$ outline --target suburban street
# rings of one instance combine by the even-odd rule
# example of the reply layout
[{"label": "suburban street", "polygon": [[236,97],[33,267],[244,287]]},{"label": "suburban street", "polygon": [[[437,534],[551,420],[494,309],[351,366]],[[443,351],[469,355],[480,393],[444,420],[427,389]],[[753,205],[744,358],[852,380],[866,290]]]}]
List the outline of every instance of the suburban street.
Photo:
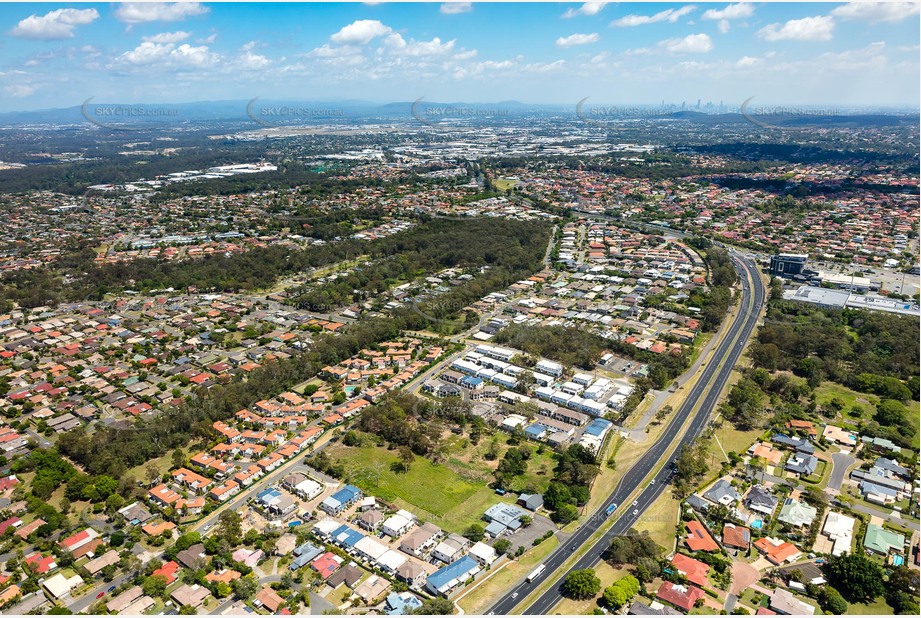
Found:
[{"label": "suburban street", "polygon": [[[613,503],[619,511],[625,511],[608,531],[578,559],[572,569],[589,568],[598,562],[614,536],[626,533],[640,518],[642,514],[668,486],[667,481],[671,474],[670,466],[663,466],[632,505],[623,504],[654,468],[666,461],[676,447],[691,441],[703,431],[726,383],[760,317],[765,298],[765,289],[757,268],[752,260],[733,252],[732,256],[741,278],[742,299],[740,308],[724,338],[673,420],[663,434],[625,475],[613,493],[605,502],[571,537],[544,562],[547,569],[531,583],[523,581],[508,590],[505,596],[490,609],[490,614],[510,614],[522,599],[549,579],[554,585],[523,611],[524,614],[548,614],[561,598],[559,587],[566,574],[560,567],[603,526],[606,520],[605,511]],[[683,424],[694,414],[688,427],[682,432]]]}]

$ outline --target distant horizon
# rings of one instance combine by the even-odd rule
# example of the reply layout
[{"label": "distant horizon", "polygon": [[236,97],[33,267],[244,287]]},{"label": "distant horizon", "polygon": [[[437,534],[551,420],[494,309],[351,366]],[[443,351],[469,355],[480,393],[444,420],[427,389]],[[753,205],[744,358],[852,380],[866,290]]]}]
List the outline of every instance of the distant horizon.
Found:
[{"label": "distant horizon", "polygon": [[572,105],[587,96],[595,106],[627,99],[649,102],[616,105],[655,105],[664,100],[736,105],[753,96],[759,105],[828,106],[851,109],[920,108],[921,81],[919,3],[813,2],[723,3],[357,3],[76,3],[0,3],[0,39],[5,59],[0,64],[0,112],[24,112],[77,107],[90,97],[109,102],[141,101],[164,105],[262,98],[268,100],[401,102],[419,99],[440,102],[516,100],[531,105]]},{"label": "distant horizon", "polygon": [[[105,100],[92,97],[90,104],[85,101],[51,107],[25,108],[0,111],[0,115],[37,113],[75,109],[87,104],[94,106],[176,106],[202,106],[224,104],[244,104],[257,99],[264,103],[323,104],[337,103],[374,106],[412,105],[418,101],[410,99],[405,100],[341,98],[308,99],[256,97],[244,98],[200,99],[175,101]],[[585,103],[587,108],[635,108],[639,109],[678,108],[671,111],[699,111],[703,113],[738,113],[743,102],[732,102],[702,101],[699,108],[696,101],[669,101],[649,102],[592,100]],[[823,103],[803,103],[788,101],[753,101],[750,106],[760,108],[773,108],[786,111],[795,116],[797,109],[828,111],[831,115],[843,112],[856,112],[870,110],[889,110],[895,112],[921,112],[921,106],[906,104],[842,104],[830,101]],[[451,99],[437,100],[425,98],[420,103],[427,105],[463,105],[480,106],[510,104],[575,110],[580,100],[560,103],[507,99],[492,101]],[[725,109],[721,112],[711,111],[721,106]]]}]

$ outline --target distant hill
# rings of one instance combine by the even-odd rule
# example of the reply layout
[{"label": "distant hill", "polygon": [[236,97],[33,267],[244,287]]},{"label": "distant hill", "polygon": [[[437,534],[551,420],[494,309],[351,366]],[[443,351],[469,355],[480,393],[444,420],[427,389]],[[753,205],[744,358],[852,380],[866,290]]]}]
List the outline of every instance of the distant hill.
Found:
[{"label": "distant hill", "polygon": [[[414,114],[424,118],[477,117],[487,118],[505,115],[521,118],[530,115],[565,114],[577,119],[576,106],[524,103],[514,100],[492,103],[442,102],[422,100],[381,103],[355,99],[336,101],[300,101],[257,98],[250,100],[207,101],[184,103],[112,103],[93,99],[82,105],[63,108],[0,113],[0,124],[9,125],[36,124],[83,124],[88,117],[108,126],[128,123],[154,125],[162,123],[250,122],[256,126],[259,120],[278,119],[266,124],[283,124],[289,122],[326,122],[337,119],[407,119]],[[762,124],[775,127],[894,126],[918,123],[918,114],[895,114],[763,115],[734,113],[710,114],[692,110],[685,110],[646,116],[649,120],[660,119],[680,120],[709,125],[745,123]],[[142,111],[133,114],[132,109]]]}]

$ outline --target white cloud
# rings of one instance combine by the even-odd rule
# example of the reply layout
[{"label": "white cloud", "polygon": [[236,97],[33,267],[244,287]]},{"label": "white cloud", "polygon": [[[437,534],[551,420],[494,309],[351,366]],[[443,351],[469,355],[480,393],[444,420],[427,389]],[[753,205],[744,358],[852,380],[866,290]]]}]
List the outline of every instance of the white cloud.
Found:
[{"label": "white cloud", "polygon": [[247,49],[244,52],[240,59],[240,64],[243,69],[261,69],[271,64],[271,61],[266,57],[262,55],[256,54]]},{"label": "white cloud", "polygon": [[667,9],[651,16],[631,14],[613,21],[610,26],[630,27],[666,21],[674,23],[682,17],[696,10],[696,5],[689,5],[676,9]]},{"label": "white cloud", "polygon": [[744,56],[735,63],[738,68],[748,68],[758,64],[762,61],[757,58],[748,56]]},{"label": "white cloud", "polygon": [[148,41],[144,41],[134,49],[123,53],[118,59],[130,65],[145,65],[163,61],[167,59],[172,48],[170,44],[159,44]]},{"label": "white cloud", "polygon": [[217,37],[217,32],[213,33],[207,37],[200,39],[197,40],[197,42],[205,44],[213,44]]},{"label": "white cloud", "polygon": [[597,33],[585,34],[576,33],[566,37],[561,37],[556,40],[556,45],[559,47],[566,48],[574,46],[583,45],[598,42],[600,37]]},{"label": "white cloud", "polygon": [[89,24],[98,18],[99,14],[96,9],[68,9],[54,10],[42,16],[32,15],[20,21],[11,32],[14,36],[39,40],[59,40],[73,37],[76,26]]},{"label": "white cloud", "polygon": [[563,14],[563,18],[571,18],[580,15],[593,16],[599,13],[609,2],[586,2],[577,9],[570,8]]},{"label": "white cloud", "polygon": [[466,13],[472,11],[473,7],[471,2],[447,2],[440,5],[440,12],[443,14],[457,14]]},{"label": "white cloud", "polygon": [[747,3],[728,4],[724,9],[709,9],[702,14],[702,19],[718,21],[717,26],[719,31],[724,34],[729,32],[731,20],[747,18],[754,15],[754,5]]},{"label": "white cloud", "polygon": [[330,38],[333,42],[343,44],[366,44],[374,39],[388,34],[392,32],[391,28],[383,24],[378,20],[357,20],[333,34]]},{"label": "white cloud", "polygon": [[835,25],[834,19],[829,16],[819,16],[815,17],[808,17],[796,20],[790,20],[781,26],[777,23],[768,25],[757,32],[758,36],[767,41],[795,40],[802,41],[824,41],[832,39],[832,35]]},{"label": "white cloud", "polygon": [[21,98],[29,96],[36,91],[36,88],[32,86],[23,84],[6,86],[4,89],[8,96],[15,98]]},{"label": "white cloud", "polygon": [[396,55],[418,57],[445,55],[452,51],[456,41],[452,40],[443,43],[438,36],[427,42],[411,40],[407,43],[399,33],[391,33],[383,42],[384,48],[392,52]]},{"label": "white cloud", "polygon": [[921,49],[921,45],[907,45],[905,46],[901,46],[897,49],[902,52],[917,52]]},{"label": "white cloud", "polygon": [[154,43],[178,43],[186,39],[190,36],[190,33],[182,31],[178,31],[176,32],[166,32],[150,36],[145,36],[141,38],[145,41],[148,41]]},{"label": "white cloud", "polygon": [[197,2],[153,3],[121,3],[115,13],[116,19],[128,24],[135,24],[159,21],[170,22],[181,21],[188,17],[204,14],[210,12],[208,8]]},{"label": "white cloud", "polygon": [[468,60],[476,57],[478,53],[477,50],[470,50],[468,51],[463,51],[458,53],[453,56],[453,59],[460,61],[464,60]]},{"label": "white cloud", "polygon": [[845,19],[852,19],[868,21],[872,23],[885,22],[897,22],[909,17],[921,14],[921,5],[917,2],[851,2],[835,8],[831,11],[832,15]]},{"label": "white cloud", "polygon": [[692,34],[682,38],[669,39],[660,43],[663,46],[670,52],[675,53],[705,53],[710,51],[713,46],[710,37],[706,34]]},{"label": "white cloud", "polygon": [[524,70],[531,72],[544,73],[554,72],[566,68],[566,61],[561,59],[550,63],[537,63],[529,64],[524,67]]},{"label": "white cloud", "polygon": [[817,60],[818,64],[828,70],[845,71],[849,72],[858,71],[878,71],[887,67],[888,59],[883,52],[886,46],[884,42],[880,41],[871,43],[865,47],[856,49],[846,50],[842,52],[828,52],[820,55]]},{"label": "white cloud", "polygon": [[161,43],[145,40],[134,49],[123,53],[116,60],[121,63],[136,66],[147,66],[155,64],[160,64],[166,66],[193,67],[199,68],[215,65],[219,59],[218,55],[210,51],[207,46],[193,46],[185,43],[178,46],[171,42]]},{"label": "white cloud", "polygon": [[728,4],[723,10],[713,9],[709,9],[702,14],[702,19],[715,20],[728,20],[751,17],[754,13],[754,5],[747,3]]}]

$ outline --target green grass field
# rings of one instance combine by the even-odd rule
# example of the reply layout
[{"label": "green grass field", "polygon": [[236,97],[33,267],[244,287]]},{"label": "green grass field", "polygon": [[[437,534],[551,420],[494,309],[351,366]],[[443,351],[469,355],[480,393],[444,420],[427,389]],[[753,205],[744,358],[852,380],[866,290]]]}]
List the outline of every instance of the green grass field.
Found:
[{"label": "green grass field", "polygon": [[857,392],[846,387],[829,381],[824,381],[819,387],[815,389],[816,401],[819,405],[823,405],[836,397],[842,400],[845,404],[845,411],[855,405],[864,406],[871,415],[878,400],[875,396]]},{"label": "green grass field", "polygon": [[847,613],[849,615],[890,615],[893,613],[893,609],[885,601],[881,596],[877,600],[870,604],[850,604]]},{"label": "green grass field", "polygon": [[407,473],[394,473],[389,466],[397,460],[396,452],[376,447],[347,447],[338,442],[328,448],[327,452],[333,459],[343,462],[348,481],[363,489],[367,493],[395,503],[424,519],[432,522],[446,530],[460,532],[472,523],[480,520],[484,510],[499,498],[482,482],[474,482],[463,478],[447,466],[436,464],[422,457],[417,457]]},{"label": "green grass field", "polygon": [[492,181],[494,187],[498,190],[503,191],[507,191],[514,187],[518,182],[517,180],[512,180],[503,178],[499,178]]}]

